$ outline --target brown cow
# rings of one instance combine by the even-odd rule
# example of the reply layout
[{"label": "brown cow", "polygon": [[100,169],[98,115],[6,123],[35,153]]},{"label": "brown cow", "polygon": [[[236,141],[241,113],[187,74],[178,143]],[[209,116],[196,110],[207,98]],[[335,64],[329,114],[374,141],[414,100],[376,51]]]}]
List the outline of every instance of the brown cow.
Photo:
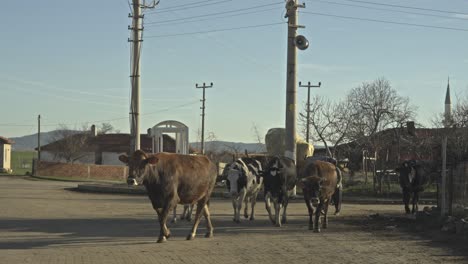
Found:
[{"label": "brown cow", "polygon": [[214,165],[206,156],[196,156],[168,153],[147,154],[141,150],[137,150],[131,157],[124,155],[119,156],[119,160],[129,165],[129,176],[127,180],[128,184],[136,185],[143,184],[146,188],[153,207],[157,213],[160,226],[160,233],[158,243],[164,242],[170,236],[170,232],[166,225],[166,222],[170,211],[178,204],[193,204],[197,203],[197,208],[193,226],[190,234],[188,235],[187,240],[191,240],[195,237],[197,228],[199,224],[202,211],[207,221],[207,232],[205,237],[213,237],[213,229],[210,218],[210,213],[208,207],[208,202],[215,184],[217,173]]},{"label": "brown cow", "polygon": [[[300,174],[302,179],[299,181],[298,185],[303,191],[304,198],[309,214],[309,230],[314,230],[314,232],[320,232],[320,216],[322,212],[324,215],[322,225],[323,228],[327,228],[328,222],[327,214],[330,201],[337,188],[338,180],[336,168],[332,163],[316,160],[307,160]],[[313,221],[314,207],[316,208],[315,215],[315,221]]]}]

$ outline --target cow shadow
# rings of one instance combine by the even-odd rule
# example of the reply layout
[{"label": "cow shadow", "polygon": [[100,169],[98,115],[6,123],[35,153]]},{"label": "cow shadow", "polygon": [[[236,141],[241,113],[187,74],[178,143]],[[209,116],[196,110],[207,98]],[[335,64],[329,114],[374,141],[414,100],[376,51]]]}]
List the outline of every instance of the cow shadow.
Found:
[{"label": "cow shadow", "polygon": [[[0,249],[24,249],[39,248],[57,245],[64,246],[71,246],[79,244],[94,243],[128,243],[132,244],[156,242],[159,232],[159,224],[156,217],[145,215],[144,217],[128,218],[100,218],[88,219],[84,218],[62,219],[0,219],[0,232],[3,238],[0,242]],[[290,217],[287,223],[280,227],[276,227],[271,223],[266,215],[259,214],[255,220],[242,219],[240,223],[234,223],[232,214],[212,214],[212,221],[215,228],[214,232],[215,236],[225,237],[235,234],[283,234],[294,232],[307,232],[307,215]],[[172,233],[171,240],[184,240],[194,223],[179,219],[177,223],[167,223]],[[196,236],[201,238],[206,231],[206,220],[202,217]],[[330,228],[325,232],[346,232],[346,228],[333,228],[330,221]]]}]

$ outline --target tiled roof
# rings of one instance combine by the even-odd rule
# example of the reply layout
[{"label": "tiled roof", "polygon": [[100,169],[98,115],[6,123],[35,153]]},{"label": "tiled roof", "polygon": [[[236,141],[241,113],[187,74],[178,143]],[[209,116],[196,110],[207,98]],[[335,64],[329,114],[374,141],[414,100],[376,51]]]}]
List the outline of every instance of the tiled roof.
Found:
[{"label": "tiled roof", "polygon": [[7,138],[0,136],[0,143],[3,144],[12,144],[15,142]]},{"label": "tiled roof", "polygon": [[[94,137],[90,137],[88,143],[87,151],[92,152],[98,151],[103,152],[128,153],[130,148],[130,140],[131,138],[129,134],[101,134]],[[140,149],[146,152],[152,152],[152,138],[145,134],[140,135]],[[164,151],[173,152],[175,151],[175,140],[169,136],[164,134]],[[56,141],[40,147],[44,151],[49,151],[54,150],[57,146],[59,141]],[[79,134],[72,136],[80,136]]]}]

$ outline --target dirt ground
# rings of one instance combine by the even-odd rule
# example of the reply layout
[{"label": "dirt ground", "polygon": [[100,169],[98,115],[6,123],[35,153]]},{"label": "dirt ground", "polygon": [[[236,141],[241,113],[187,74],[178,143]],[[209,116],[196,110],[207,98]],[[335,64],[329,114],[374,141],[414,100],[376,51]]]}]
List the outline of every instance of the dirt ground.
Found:
[{"label": "dirt ground", "polygon": [[154,212],[146,196],[114,195],[71,192],[65,188],[74,187],[77,183],[38,180],[22,177],[0,177],[0,263],[72,263],[235,263],[400,263],[468,263],[468,247],[464,243],[445,236],[431,236],[424,232],[413,232],[410,227],[413,220],[402,216],[402,205],[374,205],[344,204],[342,215],[329,217],[329,228],[319,233],[308,231],[306,208],[302,201],[294,201],[290,206],[288,223],[280,228],[272,226],[268,219],[262,202],[257,203],[257,216],[255,221],[244,220],[239,224],[232,222],[232,208],[229,200],[213,199],[210,206],[214,228],[214,239],[203,238],[205,220],[201,222],[197,238],[193,241],[185,241],[191,225],[185,221],[169,225],[173,235],[165,244],[155,244],[159,229]]}]

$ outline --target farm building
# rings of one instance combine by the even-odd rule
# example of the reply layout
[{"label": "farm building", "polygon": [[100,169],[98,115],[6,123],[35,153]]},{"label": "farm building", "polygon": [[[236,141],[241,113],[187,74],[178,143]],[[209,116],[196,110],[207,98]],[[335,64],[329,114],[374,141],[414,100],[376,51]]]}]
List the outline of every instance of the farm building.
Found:
[{"label": "farm building", "polygon": [[0,172],[11,172],[11,146],[14,142],[4,137],[0,136]]},{"label": "farm building", "polygon": [[[122,165],[118,158],[121,153],[129,153],[131,136],[123,133],[109,134],[98,134],[93,125],[90,132],[75,134],[69,137],[41,146],[41,161],[52,161],[108,165]],[[141,149],[146,152],[152,152],[153,148],[153,138],[148,134],[140,134]],[[163,151],[168,152],[175,152],[175,141],[170,135],[163,134]],[[75,150],[71,149],[67,149],[69,145],[77,145],[77,142],[82,142],[85,141],[79,149]],[[73,151],[75,153],[65,153]]]}]

